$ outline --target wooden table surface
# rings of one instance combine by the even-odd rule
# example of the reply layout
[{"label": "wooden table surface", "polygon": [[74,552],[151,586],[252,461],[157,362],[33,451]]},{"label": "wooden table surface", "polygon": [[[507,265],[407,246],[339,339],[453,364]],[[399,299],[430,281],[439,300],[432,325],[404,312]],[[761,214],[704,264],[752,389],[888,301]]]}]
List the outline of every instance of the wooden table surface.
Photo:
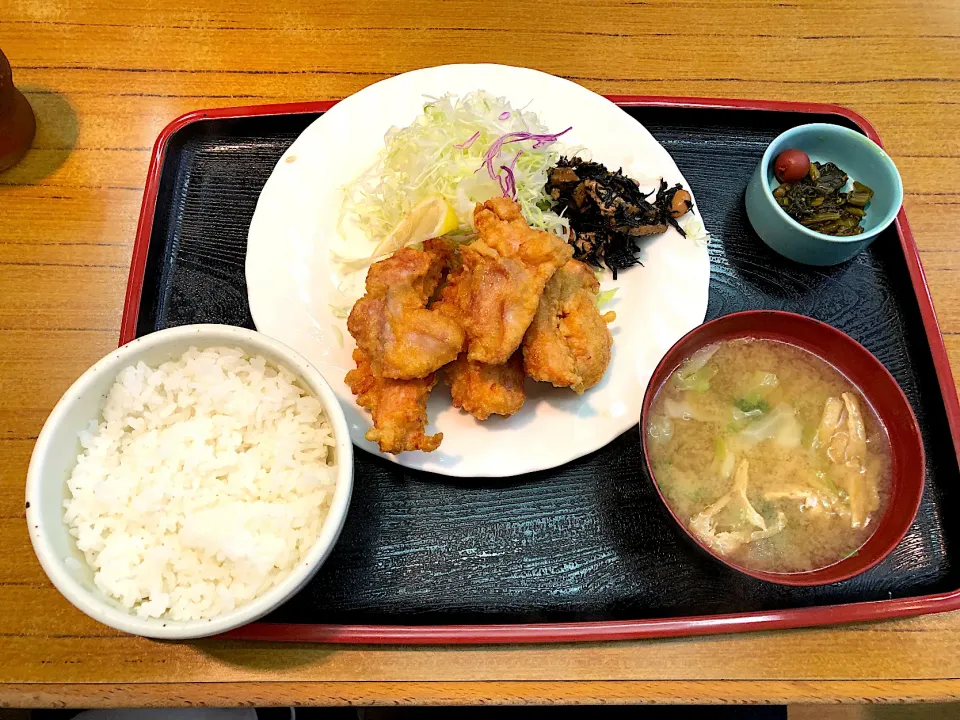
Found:
[{"label": "wooden table surface", "polygon": [[727,0],[610,0],[492,3],[473,0],[392,2],[215,0],[91,0],[68,4],[39,0],[0,0],[0,43],[40,121],[35,147],[20,165],[0,176],[0,681],[0,705],[327,704],[331,703],[766,702],[948,699],[960,696],[960,613],[859,626],[680,640],[526,647],[354,647],[248,644],[215,640],[178,644],[127,637],[98,624],[71,607],[48,582],[30,548],[23,512],[23,484],[29,456],[42,422],[62,392],[93,362],[116,346],[129,260],[152,142],[164,125],[183,112],[206,107],[341,98],[389,75],[428,65],[486,61],[528,66],[567,77],[601,93],[661,94],[832,102],[852,107],[874,122],[902,173],[909,212],[953,363],[960,362],[960,252],[956,243],[960,206],[960,5],[954,0]]}]

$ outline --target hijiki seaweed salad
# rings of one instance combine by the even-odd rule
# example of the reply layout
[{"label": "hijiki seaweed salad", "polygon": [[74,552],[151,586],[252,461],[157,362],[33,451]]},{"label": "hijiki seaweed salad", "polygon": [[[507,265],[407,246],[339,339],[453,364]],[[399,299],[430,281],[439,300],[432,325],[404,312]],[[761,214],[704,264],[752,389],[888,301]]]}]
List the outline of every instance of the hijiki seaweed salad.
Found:
[{"label": "hijiki seaweed salad", "polygon": [[[706,233],[692,215],[685,228],[678,220],[693,208],[691,194],[678,184],[670,186],[659,177],[648,182],[649,192],[644,192],[637,180],[585,158],[590,149],[563,146],[563,140],[570,127],[554,132],[544,126],[535,112],[514,108],[507,99],[479,90],[460,97],[450,94],[427,101],[422,114],[409,126],[388,131],[384,147],[373,166],[345,186],[340,226],[350,222],[374,242],[398,233],[396,228],[420,224],[419,210],[433,203],[433,211],[448,210],[443,234],[455,241],[469,242],[476,236],[471,217],[476,204],[501,196],[517,201],[529,226],[560,235],[574,247],[574,257],[598,269],[608,268],[616,279],[618,271],[639,264],[638,238],[675,228],[683,237],[691,227],[698,238]],[[379,253],[373,252],[366,263],[361,256],[340,264],[359,280]],[[404,244],[415,244],[425,239],[414,233],[404,236]],[[341,292],[349,297],[346,280],[341,282]]]},{"label": "hijiki seaweed salad", "polygon": [[663,179],[655,192],[643,193],[636,181],[624,175],[620,169],[613,173],[601,164],[574,158],[562,157],[549,174],[547,189],[559,212],[571,222],[569,240],[575,248],[574,257],[596,267],[608,267],[616,279],[618,270],[638,264],[636,239],[643,236],[664,233],[670,225],[686,238],[686,233],[676,220],[691,210],[693,206],[691,195],[679,183],[670,188]]}]

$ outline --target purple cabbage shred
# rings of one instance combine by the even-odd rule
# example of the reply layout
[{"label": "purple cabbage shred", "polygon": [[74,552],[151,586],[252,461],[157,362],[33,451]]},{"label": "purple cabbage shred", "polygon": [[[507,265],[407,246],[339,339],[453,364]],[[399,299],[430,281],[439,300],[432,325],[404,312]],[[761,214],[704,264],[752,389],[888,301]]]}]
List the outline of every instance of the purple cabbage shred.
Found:
[{"label": "purple cabbage shred", "polygon": [[480,135],[480,131],[477,131],[468,139],[462,143],[456,144],[455,143],[454,148],[462,150],[466,150],[478,139]]},{"label": "purple cabbage shred", "polygon": [[[533,148],[539,148],[555,141],[560,137],[571,130],[572,126],[560,132],[540,134],[521,131],[508,133],[503,135],[493,142],[485,154],[484,159],[478,171],[486,166],[489,177],[498,181],[504,196],[516,199],[516,183],[513,169],[523,151],[518,151],[509,166],[501,165],[497,171],[494,165],[504,145],[530,140],[534,141]],[[506,173],[506,178],[501,176],[501,172]]]}]

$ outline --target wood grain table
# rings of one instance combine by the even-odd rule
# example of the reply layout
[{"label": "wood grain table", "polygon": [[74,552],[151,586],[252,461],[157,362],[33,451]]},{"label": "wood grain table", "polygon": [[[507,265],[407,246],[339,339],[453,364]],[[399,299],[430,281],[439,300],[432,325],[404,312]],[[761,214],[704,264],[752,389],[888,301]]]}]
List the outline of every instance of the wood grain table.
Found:
[{"label": "wood grain table", "polygon": [[945,700],[960,697],[960,613],[859,626],[680,640],[524,647],[347,647],[223,642],[163,643],[124,636],[90,620],[68,604],[48,582],[31,550],[24,519],[23,488],[28,458],[42,422],[60,395],[92,362],[115,347],[134,232],[152,143],[163,126],[183,112],[205,107],[341,98],[389,75],[437,63],[489,61],[529,66],[575,80],[600,93],[660,94],[832,102],[852,107],[875,123],[902,172],[910,216],[952,360],[960,364],[960,9],[957,0],[727,0],[603,0],[406,2],[210,0],[0,0],[0,43],[39,119],[35,148],[0,180],[0,705],[121,706],[275,704],[742,702]]}]

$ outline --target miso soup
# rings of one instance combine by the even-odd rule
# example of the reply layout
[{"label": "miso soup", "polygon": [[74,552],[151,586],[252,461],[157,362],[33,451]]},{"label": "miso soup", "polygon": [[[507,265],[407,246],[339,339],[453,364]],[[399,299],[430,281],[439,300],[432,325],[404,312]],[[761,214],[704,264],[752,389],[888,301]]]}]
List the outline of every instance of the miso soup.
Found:
[{"label": "miso soup", "polygon": [[649,456],[655,479],[673,511],[700,540],[718,554],[745,568],[769,572],[803,572],[827,567],[855,553],[871,535],[886,505],[891,479],[890,448],[882,424],[859,390],[831,365],[803,349],[778,341],[745,338],[725,341],[702,348],[684,361],[656,394],[647,428]]}]

